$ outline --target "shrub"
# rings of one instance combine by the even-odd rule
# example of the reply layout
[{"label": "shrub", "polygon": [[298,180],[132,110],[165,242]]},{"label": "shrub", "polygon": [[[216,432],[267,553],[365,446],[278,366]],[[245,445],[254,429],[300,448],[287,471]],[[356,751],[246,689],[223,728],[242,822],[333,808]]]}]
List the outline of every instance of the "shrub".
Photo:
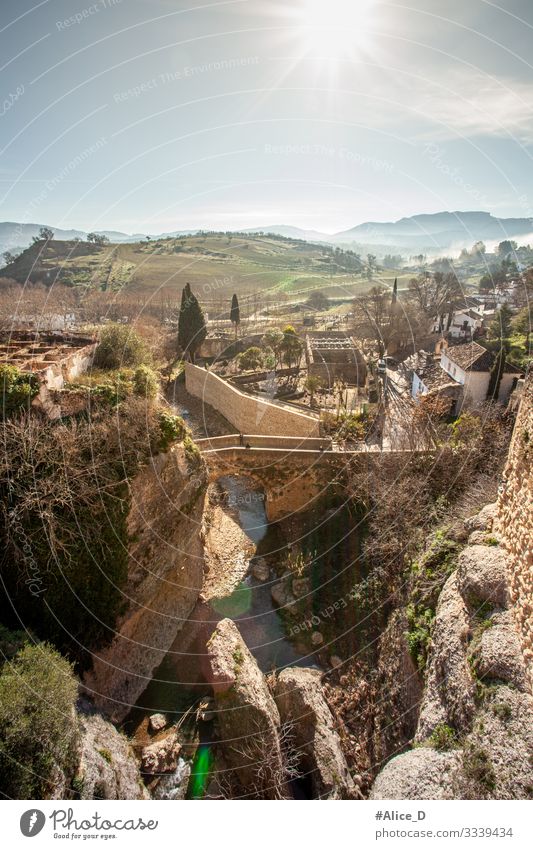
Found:
[{"label": "shrub", "polygon": [[463,770],[469,784],[469,788],[472,792],[471,798],[484,798],[485,795],[489,795],[496,788],[496,776],[489,753],[483,748],[478,746],[473,743],[469,743],[465,748],[463,754]]},{"label": "shrub", "polygon": [[71,666],[57,651],[45,644],[27,646],[20,651],[14,660],[5,664],[0,675],[0,791],[8,797],[19,799],[37,799],[49,797],[62,772],[68,775],[73,771],[78,730],[75,708],[78,686]]},{"label": "shrub", "polygon": [[6,418],[16,412],[23,408],[28,408],[33,398],[37,395],[39,386],[38,379],[34,374],[20,371],[17,367],[5,364],[0,364],[0,413],[2,418]]},{"label": "shrub", "polygon": [[434,730],[428,739],[427,743],[432,747],[438,750],[443,751],[449,750],[456,747],[458,743],[456,732],[448,725],[443,723],[436,726]]},{"label": "shrub", "polygon": [[167,412],[161,412],[159,415],[159,420],[161,435],[159,446],[160,451],[165,452],[173,442],[183,440],[187,434],[187,429],[182,418]]},{"label": "shrub", "polygon": [[135,370],[133,378],[133,390],[136,395],[149,399],[153,399],[157,396],[159,388],[159,381],[156,373],[148,366],[144,365],[140,365]]},{"label": "shrub", "polygon": [[117,369],[124,366],[137,366],[149,362],[151,358],[146,344],[132,328],[122,325],[109,325],[102,330],[94,358],[94,367],[108,369]]},{"label": "shrub", "polygon": [[239,368],[241,371],[254,370],[261,368],[263,364],[263,353],[259,347],[251,347],[239,355],[237,359]]}]

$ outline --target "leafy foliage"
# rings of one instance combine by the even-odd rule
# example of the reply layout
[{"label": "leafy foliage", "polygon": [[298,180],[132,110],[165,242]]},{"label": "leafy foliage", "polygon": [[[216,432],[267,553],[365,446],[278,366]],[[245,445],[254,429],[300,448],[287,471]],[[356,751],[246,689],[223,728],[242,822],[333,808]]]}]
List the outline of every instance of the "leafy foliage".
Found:
[{"label": "leafy foliage", "polygon": [[245,351],[238,355],[237,361],[239,369],[242,371],[255,370],[261,368],[263,365],[263,353],[259,347],[252,346]]},{"label": "leafy foliage", "polygon": [[133,390],[136,395],[148,399],[153,399],[157,396],[159,388],[159,381],[156,373],[149,366],[143,365],[139,365],[134,373],[133,380]]},{"label": "leafy foliage", "polygon": [[72,770],[78,733],[75,705],[78,687],[71,664],[48,644],[25,646],[13,660],[5,664],[0,674],[0,792],[11,798],[24,799],[40,799],[49,797],[62,773],[68,774]]},{"label": "leafy foliage", "polygon": [[22,372],[14,366],[5,364],[0,364],[0,414],[2,419],[10,416],[24,408],[28,408],[33,398],[37,395],[39,386],[38,379],[34,374],[27,372]]},{"label": "leafy foliage", "polygon": [[136,366],[148,363],[151,359],[149,351],[144,341],[132,328],[124,325],[117,324],[107,326],[102,330],[94,358],[94,366],[103,369],[117,369],[127,366]]}]

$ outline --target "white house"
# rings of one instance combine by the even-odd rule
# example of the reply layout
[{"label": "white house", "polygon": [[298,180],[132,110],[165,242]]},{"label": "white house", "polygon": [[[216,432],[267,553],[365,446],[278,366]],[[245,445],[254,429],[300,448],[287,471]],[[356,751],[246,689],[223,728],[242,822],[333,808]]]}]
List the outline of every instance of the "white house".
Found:
[{"label": "white house", "polygon": [[[451,411],[455,413],[464,407],[475,407],[487,400],[491,369],[495,359],[494,355],[476,342],[472,341],[467,343],[452,346],[444,345],[439,356],[433,356],[425,352],[420,352],[404,363],[411,372],[411,395],[416,399],[423,395],[436,393],[450,398]],[[521,374],[520,370],[511,364],[506,363],[499,387],[498,401],[506,404]]]}]

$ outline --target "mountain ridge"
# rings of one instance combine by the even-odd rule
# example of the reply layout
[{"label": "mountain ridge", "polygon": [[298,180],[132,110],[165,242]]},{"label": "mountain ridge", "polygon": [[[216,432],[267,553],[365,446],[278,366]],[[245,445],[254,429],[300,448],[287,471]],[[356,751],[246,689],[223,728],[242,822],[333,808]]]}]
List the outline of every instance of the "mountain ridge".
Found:
[{"label": "mountain ridge", "polygon": [[[283,237],[328,244],[377,249],[383,251],[403,251],[436,253],[470,247],[475,241],[497,242],[506,239],[533,237],[533,218],[523,217],[497,218],[486,211],[444,211],[436,213],[422,213],[393,221],[377,222],[364,222],[353,227],[333,234],[282,224],[228,231],[235,233],[269,233]],[[5,221],[0,223],[0,253],[23,249],[28,246],[41,227],[46,225]],[[147,238],[156,239],[175,238],[181,235],[191,235],[200,232],[199,228],[148,235],[143,233],[128,234],[115,230],[96,230],[98,234],[105,235],[114,243],[136,242]],[[87,238],[87,231],[51,227],[57,238],[67,240]]]}]

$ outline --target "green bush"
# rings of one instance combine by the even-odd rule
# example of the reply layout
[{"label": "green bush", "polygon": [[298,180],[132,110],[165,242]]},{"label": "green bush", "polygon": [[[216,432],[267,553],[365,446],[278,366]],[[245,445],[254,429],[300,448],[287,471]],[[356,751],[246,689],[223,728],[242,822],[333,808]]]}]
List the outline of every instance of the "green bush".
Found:
[{"label": "green bush", "polygon": [[159,415],[159,421],[161,433],[161,440],[158,447],[160,451],[165,452],[173,442],[183,440],[187,434],[187,429],[181,417],[167,412],[161,412]]},{"label": "green bush", "polygon": [[4,364],[0,364],[0,414],[3,419],[24,408],[28,408],[31,402],[38,392],[39,384],[37,376],[31,373],[21,371],[15,366]]},{"label": "green bush", "polygon": [[73,772],[78,731],[75,709],[78,687],[71,665],[53,648],[45,644],[25,646],[13,660],[5,664],[0,675],[0,792],[11,798],[22,799],[42,799],[50,796],[61,773],[68,775]]},{"label": "green bush", "polygon": [[159,381],[156,373],[148,365],[140,365],[135,370],[133,378],[133,391],[138,396],[149,399],[153,399],[157,396],[159,389]]},{"label": "green bush", "polygon": [[150,353],[145,343],[137,333],[130,327],[116,324],[107,326],[102,330],[94,358],[94,367],[108,369],[117,369],[124,366],[137,366],[150,362]]},{"label": "green bush", "polygon": [[458,743],[456,732],[448,724],[440,724],[435,727],[433,732],[428,739],[428,745],[441,751],[445,751],[457,747]]},{"label": "green bush", "polygon": [[255,370],[262,368],[263,364],[263,353],[259,347],[251,347],[239,355],[237,359],[239,369],[242,371]]}]

